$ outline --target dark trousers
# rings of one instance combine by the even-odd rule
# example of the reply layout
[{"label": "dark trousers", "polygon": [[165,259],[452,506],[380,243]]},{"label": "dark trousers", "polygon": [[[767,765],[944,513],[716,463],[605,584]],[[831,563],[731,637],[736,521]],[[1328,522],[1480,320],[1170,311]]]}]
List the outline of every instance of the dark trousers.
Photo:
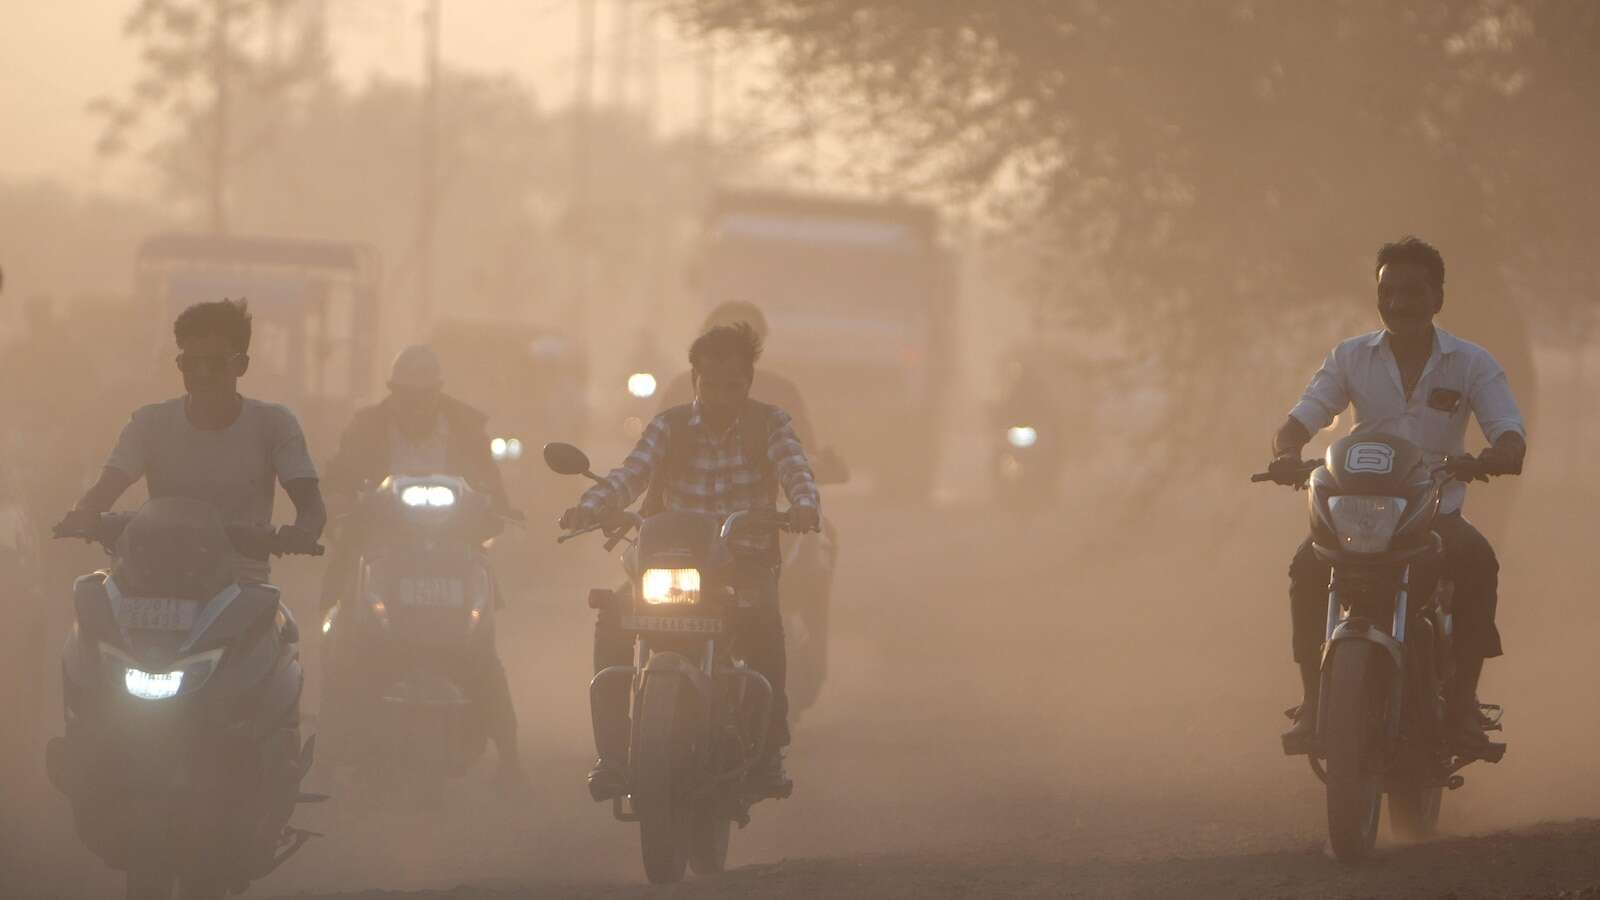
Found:
[{"label": "dark trousers", "polygon": [[[1414,566],[1411,578],[1411,597],[1429,597],[1439,576],[1453,582],[1454,649],[1459,658],[1490,658],[1502,655],[1501,639],[1495,623],[1499,566],[1495,553],[1486,538],[1459,513],[1438,516],[1433,527],[1443,540],[1443,559]],[[1295,662],[1318,660],[1325,637],[1328,596],[1331,566],[1317,557],[1308,538],[1299,548],[1290,566],[1290,594],[1292,618],[1292,643]]]},{"label": "dark trousers", "polygon": [[[734,579],[738,600],[732,623],[735,654],[768,680],[773,690],[773,703],[767,741],[769,751],[789,745],[787,684],[787,659],[778,588],[778,569],[752,560],[739,561]],[[603,757],[619,761],[626,758],[629,739],[629,682],[614,678],[603,685],[595,706],[595,733],[598,753]],[[595,672],[614,665],[633,664],[633,634],[621,630],[618,610],[601,610],[596,621],[593,656]]]}]

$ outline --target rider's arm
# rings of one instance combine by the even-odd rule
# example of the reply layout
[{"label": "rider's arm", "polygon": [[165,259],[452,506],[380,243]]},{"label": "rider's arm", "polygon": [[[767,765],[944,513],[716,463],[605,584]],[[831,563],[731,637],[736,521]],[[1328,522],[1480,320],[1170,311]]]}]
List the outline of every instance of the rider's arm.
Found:
[{"label": "rider's arm", "polygon": [[773,421],[769,434],[768,456],[775,466],[778,477],[787,498],[792,506],[818,508],[820,504],[820,495],[815,481],[815,477],[802,445],[795,433],[791,418],[788,413],[780,409],[772,411]]},{"label": "rider's arm", "polygon": [[1525,424],[1503,368],[1486,353],[1474,359],[1467,399],[1490,447],[1479,456],[1488,474],[1520,474],[1527,448]]},{"label": "rider's arm", "polygon": [[314,478],[299,478],[284,482],[283,485],[296,511],[295,528],[309,536],[312,541],[319,539],[327,522],[327,515],[318,479]]},{"label": "rider's arm", "polygon": [[360,489],[364,471],[370,468],[362,457],[369,454],[371,441],[366,439],[365,431],[369,428],[364,417],[358,414],[357,418],[342,432],[336,453],[328,462],[321,485],[326,495],[338,501],[353,498]]},{"label": "rider's arm", "polygon": [[116,501],[137,479],[122,470],[108,466],[103,469],[99,478],[94,485],[90,487],[74,507],[75,510],[98,513],[109,511]]},{"label": "rider's arm", "polygon": [[270,437],[272,459],[275,472],[296,510],[295,528],[314,541],[321,535],[327,521],[327,515],[315,466],[311,458],[305,436],[297,420],[289,410],[281,407],[281,414]]},{"label": "rider's arm", "polygon": [[[1348,407],[1350,400],[1345,374],[1339,358],[1340,348],[1336,347],[1326,358],[1305,389],[1300,400],[1289,413],[1290,418],[1301,426],[1307,438],[1299,443],[1301,448],[1315,434],[1326,428]],[[1279,434],[1292,439],[1294,434],[1284,434],[1289,430],[1287,424]],[[1279,446],[1275,440],[1275,454]]]},{"label": "rider's arm", "polygon": [[1313,437],[1304,424],[1291,415],[1275,434],[1272,443],[1272,451],[1274,459],[1291,458],[1296,461],[1300,459],[1304,447]]},{"label": "rider's arm", "polygon": [[620,467],[611,471],[603,480],[586,491],[579,506],[593,510],[609,508],[621,510],[626,508],[648,488],[651,477],[664,455],[670,426],[665,415],[658,415],[647,426],[636,446]]}]

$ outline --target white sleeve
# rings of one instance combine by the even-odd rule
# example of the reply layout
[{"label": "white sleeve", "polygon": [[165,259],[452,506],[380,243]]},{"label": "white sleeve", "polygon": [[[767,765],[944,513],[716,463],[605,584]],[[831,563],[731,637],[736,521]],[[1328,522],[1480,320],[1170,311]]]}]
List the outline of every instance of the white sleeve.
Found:
[{"label": "white sleeve", "polygon": [[1492,445],[1503,434],[1514,431],[1526,437],[1526,426],[1504,370],[1492,356],[1485,353],[1475,359],[1469,381],[1468,401],[1487,441]]},{"label": "white sleeve", "polygon": [[1330,425],[1349,406],[1349,396],[1345,375],[1340,364],[1337,346],[1327,357],[1306,388],[1301,399],[1288,414],[1303,425],[1311,435],[1315,435]]}]

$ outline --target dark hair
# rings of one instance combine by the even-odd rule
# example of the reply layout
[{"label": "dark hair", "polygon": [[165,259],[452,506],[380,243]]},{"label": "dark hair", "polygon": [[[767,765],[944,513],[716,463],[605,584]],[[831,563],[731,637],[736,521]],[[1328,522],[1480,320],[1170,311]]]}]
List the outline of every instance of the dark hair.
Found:
[{"label": "dark hair", "polygon": [[1442,292],[1445,278],[1445,265],[1441,254],[1437,249],[1425,241],[1415,236],[1408,235],[1398,241],[1384,244],[1377,253],[1374,271],[1375,278],[1384,266],[1396,263],[1411,263],[1423,265],[1429,272],[1436,288]]},{"label": "dark hair", "polygon": [[190,306],[179,315],[174,324],[174,336],[180,346],[189,340],[209,335],[217,335],[226,339],[241,353],[248,352],[252,335],[252,318],[245,300],[226,300],[198,303]]},{"label": "dark hair", "polygon": [[749,323],[741,321],[730,325],[712,327],[695,340],[689,349],[689,361],[694,372],[698,373],[703,362],[710,360],[736,360],[753,376],[755,364],[760,357],[763,349],[763,341]]},{"label": "dark hair", "polygon": [[770,331],[764,314],[755,304],[745,301],[729,301],[719,305],[708,314],[703,325],[703,330],[709,330],[720,325],[728,325],[740,322],[748,323],[763,342]]}]

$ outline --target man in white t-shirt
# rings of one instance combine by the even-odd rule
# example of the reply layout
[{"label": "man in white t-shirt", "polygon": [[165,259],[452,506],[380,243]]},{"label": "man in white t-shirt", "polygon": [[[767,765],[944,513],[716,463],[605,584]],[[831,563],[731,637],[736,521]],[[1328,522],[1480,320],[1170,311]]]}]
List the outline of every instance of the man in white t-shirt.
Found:
[{"label": "man in white t-shirt", "polygon": [[[97,481],[55,529],[58,535],[86,533],[132,484],[144,477],[151,498],[180,497],[205,501],[218,509],[225,523],[270,528],[277,484],[282,484],[296,510],[295,523],[277,529],[270,546],[275,553],[312,553],[327,519],[316,471],[298,420],[287,407],[240,396],[236,385],[248,368],[252,320],[245,302],[225,300],[192,305],[175,320],[174,331],[186,395],[140,408],[131,416]],[[244,581],[267,582],[270,572],[268,557],[233,554],[237,576]]]},{"label": "man in white t-shirt", "polygon": [[[1413,236],[1380,248],[1375,265],[1378,307],[1386,329],[1346,340],[1334,348],[1273,440],[1274,460],[1268,470],[1280,484],[1297,485],[1303,480],[1301,453],[1306,443],[1348,407],[1355,407],[1354,433],[1386,433],[1417,443],[1429,464],[1447,463],[1456,479],[1444,488],[1434,528],[1445,544],[1440,573],[1453,581],[1455,675],[1447,689],[1447,713],[1453,739],[1465,748],[1486,744],[1476,692],[1484,661],[1503,653],[1495,619],[1499,563],[1489,542],[1462,514],[1467,482],[1495,475],[1520,474],[1527,446],[1525,426],[1504,370],[1488,351],[1434,326],[1433,320],[1444,304],[1444,261],[1437,249]],[[1307,539],[1290,565],[1294,657],[1300,668],[1305,697],[1294,725],[1284,736],[1285,752],[1307,753],[1315,730],[1330,566],[1315,555]],[[1465,432],[1473,416],[1490,445],[1474,459],[1465,456]]]}]

